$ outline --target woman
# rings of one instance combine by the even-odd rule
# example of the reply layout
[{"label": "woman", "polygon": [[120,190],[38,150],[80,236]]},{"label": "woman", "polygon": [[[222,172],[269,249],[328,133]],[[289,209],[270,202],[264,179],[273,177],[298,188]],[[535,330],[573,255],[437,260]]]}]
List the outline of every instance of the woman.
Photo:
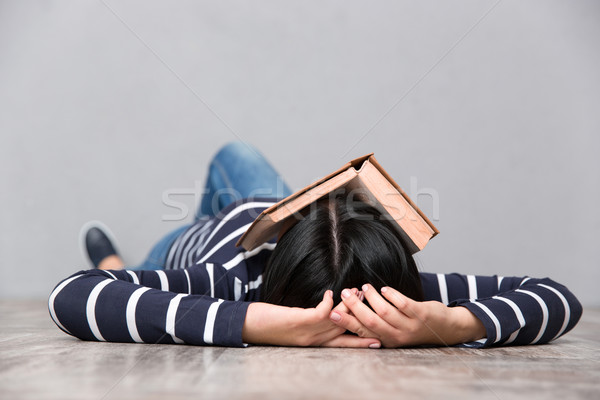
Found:
[{"label": "woman", "polygon": [[235,243],[260,212],[291,192],[264,158],[248,145],[234,142],[221,149],[210,164],[206,189],[196,221],[169,234],[154,247],[145,263],[134,269],[126,269],[103,229],[91,228],[86,235],[87,252],[97,269],[79,272],[59,283],[49,297],[49,310],[54,322],[67,333],[85,340],[235,346],[250,344],[347,347],[399,347],[425,344],[482,347],[497,345],[546,343],[571,330],[579,320],[583,309],[575,296],[563,286],[549,279],[495,276],[491,277],[419,273],[401,238],[377,210],[365,204],[348,201],[344,196],[320,200],[296,224],[281,231],[276,245],[274,240],[249,251],[235,247]]}]

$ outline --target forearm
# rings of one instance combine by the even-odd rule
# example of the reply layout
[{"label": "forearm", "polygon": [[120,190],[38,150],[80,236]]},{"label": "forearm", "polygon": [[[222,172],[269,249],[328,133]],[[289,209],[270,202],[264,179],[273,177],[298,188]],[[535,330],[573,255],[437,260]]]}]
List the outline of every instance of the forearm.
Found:
[{"label": "forearm", "polygon": [[458,304],[468,309],[482,321],[486,328],[486,340],[484,346],[516,344],[538,344],[550,342],[567,332],[577,324],[582,312],[581,305],[573,294],[565,287],[549,279],[535,279],[511,278],[519,283],[507,290],[492,296],[475,300],[471,299],[457,300]]},{"label": "forearm", "polygon": [[248,303],[243,302],[225,301],[205,296],[180,294],[148,288],[125,281],[108,278],[101,274],[83,272],[64,281],[56,287],[50,295],[49,304],[50,313],[56,324],[68,333],[81,339],[118,342],[173,343],[184,343],[200,345],[211,344],[226,346],[242,346],[242,327]]},{"label": "forearm", "polygon": [[482,276],[471,276],[456,274],[442,274],[420,273],[426,300],[435,300],[455,306],[454,309],[467,308],[485,327],[485,342],[471,343],[470,346],[483,347],[497,345],[545,343],[554,340],[570,330],[577,324],[582,313],[582,307],[578,300],[566,287],[547,278],[541,279],[522,277]]}]

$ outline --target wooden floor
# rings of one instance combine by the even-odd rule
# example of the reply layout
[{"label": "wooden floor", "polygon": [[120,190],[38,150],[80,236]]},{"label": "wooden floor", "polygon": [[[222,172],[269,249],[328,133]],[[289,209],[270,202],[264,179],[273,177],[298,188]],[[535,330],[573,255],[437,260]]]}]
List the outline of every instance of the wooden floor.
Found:
[{"label": "wooden floor", "polygon": [[123,344],[83,342],[64,334],[51,322],[45,302],[14,302],[2,301],[0,305],[0,398],[5,399],[228,399],[381,399],[388,398],[417,399],[596,399],[600,398],[600,310],[586,309],[582,320],[575,330],[551,345],[501,348],[482,350],[447,348],[375,350],[256,347],[241,349],[171,345]]}]

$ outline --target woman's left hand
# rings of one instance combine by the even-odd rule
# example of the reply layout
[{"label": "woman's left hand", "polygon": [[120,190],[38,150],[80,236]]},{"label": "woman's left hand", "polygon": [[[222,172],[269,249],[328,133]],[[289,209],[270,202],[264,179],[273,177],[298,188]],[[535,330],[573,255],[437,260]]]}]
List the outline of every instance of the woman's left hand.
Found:
[{"label": "woman's left hand", "polygon": [[334,308],[333,293],[329,290],[324,293],[322,301],[314,308],[287,307],[266,303],[256,302],[249,304],[242,330],[242,340],[246,343],[291,346],[314,346],[333,347],[378,348],[382,345],[379,340],[375,338],[361,337],[345,334],[345,329],[334,324],[329,318],[330,313],[335,310],[346,311],[342,303]]},{"label": "woman's left hand", "polygon": [[385,287],[381,289],[384,298],[378,293],[372,285],[367,284],[362,287],[365,298],[373,310],[363,303],[355,293],[347,289],[342,292],[342,300],[347,310],[337,308],[330,313],[330,319],[337,325],[355,333],[359,336],[379,339],[384,347],[391,348],[426,344],[441,345],[452,345],[477,340],[485,337],[486,331],[481,321],[465,307],[449,307],[437,301],[417,302],[403,295],[393,288]]}]

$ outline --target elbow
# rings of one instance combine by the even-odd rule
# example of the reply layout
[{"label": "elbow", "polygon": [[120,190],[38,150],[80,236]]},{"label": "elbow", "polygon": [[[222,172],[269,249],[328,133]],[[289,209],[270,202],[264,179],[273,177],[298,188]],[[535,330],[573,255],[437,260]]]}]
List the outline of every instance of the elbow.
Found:
[{"label": "elbow", "polygon": [[60,292],[60,284],[54,288],[50,295],[48,299],[48,310],[51,318],[58,328],[67,334],[71,334],[64,326],[57,315],[64,315],[65,310],[64,309],[64,303],[60,301],[57,301],[57,297]]},{"label": "elbow", "polygon": [[566,330],[572,329],[580,320],[583,313],[583,307],[579,300],[575,296],[575,295],[569,292],[572,298],[568,299],[571,310],[571,315],[569,325]]},{"label": "elbow", "polygon": [[583,313],[583,306],[576,296],[565,286],[554,281],[548,278],[543,279],[546,288],[554,288],[555,294],[560,297],[566,312],[569,314],[564,316],[568,319],[567,325],[561,335],[561,336],[573,329],[580,320]]},{"label": "elbow", "polygon": [[76,309],[81,309],[81,302],[75,294],[79,291],[70,284],[72,282],[83,275],[81,273],[77,273],[59,283],[51,292],[48,299],[48,308],[50,316],[59,329],[72,336],[82,337],[73,332],[69,325],[72,325],[73,315],[74,317]]}]

